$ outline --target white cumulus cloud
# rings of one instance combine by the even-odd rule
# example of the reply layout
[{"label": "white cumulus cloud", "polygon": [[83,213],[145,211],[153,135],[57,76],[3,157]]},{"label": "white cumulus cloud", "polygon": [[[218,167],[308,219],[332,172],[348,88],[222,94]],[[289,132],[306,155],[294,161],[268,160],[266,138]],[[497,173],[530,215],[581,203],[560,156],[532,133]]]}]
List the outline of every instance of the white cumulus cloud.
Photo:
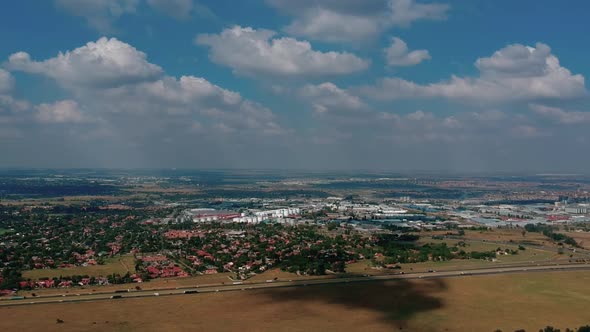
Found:
[{"label": "white cumulus cloud", "polygon": [[421,3],[414,0],[367,0],[363,1],[353,0],[267,0],[268,4],[295,18],[284,30],[291,34],[330,42],[359,41],[375,37],[380,33],[394,26],[406,27],[419,20],[441,20],[446,19],[449,8],[448,4],[434,3]]},{"label": "white cumulus cloud", "polygon": [[270,76],[297,77],[310,77],[328,75],[339,75],[362,71],[368,67],[369,62],[350,53],[342,52],[322,52],[313,50],[309,42],[286,37],[275,38],[276,32],[269,30],[258,30],[248,27],[235,26],[218,34],[201,34],[196,39],[196,44],[210,47],[210,57],[213,62],[232,68],[236,73],[251,76],[265,75]]},{"label": "white cumulus cloud", "polygon": [[299,94],[302,99],[312,104],[315,112],[319,114],[328,114],[333,115],[354,113],[365,110],[367,105],[356,96],[354,96],[330,82],[326,82],[321,84],[315,85],[310,84],[306,85],[300,89]]},{"label": "white cumulus cloud", "polygon": [[431,59],[430,53],[426,50],[416,50],[410,51],[406,43],[398,37],[394,37],[392,40],[392,44],[384,50],[386,59],[387,65],[392,66],[411,66],[416,65],[422,62],[422,61]]},{"label": "white cumulus cloud", "polygon": [[[178,78],[166,75],[160,67],[147,61],[146,54],[116,39],[101,38],[96,42],[90,42],[84,46],[60,54],[56,57],[41,61],[33,61],[28,53],[20,52],[10,56],[5,68],[23,71],[52,78],[67,92],[71,94],[70,99],[40,104],[35,107],[32,116],[40,123],[95,124],[100,127],[97,132],[121,133],[129,134],[133,132],[135,137],[166,134],[185,128],[187,132],[196,133],[190,124],[199,123],[203,129],[198,133],[221,137],[225,134],[240,135],[280,135],[286,133],[271,110],[258,103],[243,98],[239,93],[225,89],[203,78],[186,75]],[[13,105],[15,101],[7,96],[5,104]],[[123,132],[112,127],[125,127]],[[226,128],[223,132],[213,128]]]},{"label": "white cumulus cloud", "polygon": [[572,74],[568,69],[561,66],[557,57],[551,53],[550,49],[547,45],[539,43],[534,47],[528,47],[521,45],[510,45],[494,53],[491,57],[478,59],[475,64],[480,71],[479,77],[462,77],[452,76],[450,80],[422,85],[399,78],[385,78],[376,86],[363,87],[359,90],[366,95],[375,98],[384,100],[439,97],[472,102],[491,102],[530,101],[540,99],[563,99],[580,97],[587,94],[584,77],[579,74]]},{"label": "white cumulus cloud", "polygon": [[423,19],[434,20],[442,20],[447,18],[446,12],[450,9],[449,5],[437,3],[419,3],[414,0],[389,0],[388,5],[390,12],[390,17],[387,18],[391,24],[398,26],[408,26],[415,21]]},{"label": "white cumulus cloud", "polygon": [[286,32],[293,35],[311,38],[317,40],[333,42],[343,42],[352,40],[357,41],[375,36],[380,32],[382,28],[380,23],[376,22],[374,18],[352,15],[344,13],[340,13],[320,8],[307,11],[303,16],[295,20],[285,28]]},{"label": "white cumulus cloud", "polygon": [[163,74],[163,70],[159,66],[149,63],[145,54],[131,46],[114,38],[109,39],[104,37],[95,42],[90,42],[83,46],[64,53],[59,53],[56,57],[41,61],[33,61],[29,54],[24,52],[19,52],[11,55],[6,68],[44,75],[53,79],[62,85],[71,87],[88,86],[111,87],[130,83],[155,80]]}]

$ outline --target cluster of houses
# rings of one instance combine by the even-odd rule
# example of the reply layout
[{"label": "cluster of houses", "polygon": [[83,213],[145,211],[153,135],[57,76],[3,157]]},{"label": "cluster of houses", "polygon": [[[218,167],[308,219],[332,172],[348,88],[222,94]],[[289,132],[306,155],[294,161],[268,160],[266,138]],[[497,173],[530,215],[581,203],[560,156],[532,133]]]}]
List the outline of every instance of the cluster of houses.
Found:
[{"label": "cluster of houses", "polygon": [[144,256],[140,258],[142,265],[142,269],[145,270],[151,279],[159,278],[182,277],[188,277],[189,273],[185,271],[181,268],[174,262],[170,260],[167,256],[163,255],[152,255],[150,256]]},{"label": "cluster of houses", "polygon": [[178,239],[189,239],[195,237],[201,237],[201,238],[205,236],[205,232],[196,230],[171,230],[164,233],[164,237],[169,240]]},{"label": "cluster of houses", "polygon": [[[122,216],[110,216],[86,222],[74,219],[63,222],[31,222],[32,235],[26,242],[19,236],[6,236],[5,241],[7,247],[0,251],[0,261],[19,261],[24,263],[19,269],[42,269],[97,265],[105,257],[130,252],[137,256],[137,274],[132,275],[89,278],[85,276],[22,281],[19,286],[26,289],[95,285],[129,282],[141,282],[147,279],[185,277],[194,274],[211,274],[230,271],[242,279],[274,266],[287,267],[292,265],[300,267],[303,272],[306,267],[301,263],[302,257],[307,257],[309,248],[314,247],[313,254],[324,260],[345,262],[350,257],[349,250],[357,246],[345,238],[347,244],[332,242],[313,228],[299,227],[290,227],[274,224],[264,224],[244,225],[239,223],[213,224],[198,223],[191,229],[180,230],[170,229],[163,231],[134,222],[128,225],[124,220],[133,220]],[[266,218],[292,216],[301,212],[297,208],[260,211],[257,216]],[[148,250],[136,244],[136,237],[127,236],[129,232],[135,232],[142,239],[141,244],[149,243]],[[157,252],[163,248],[163,241],[168,251],[163,251],[159,254],[140,254],[147,252]],[[27,256],[29,251],[49,253],[45,255]],[[233,217],[228,213],[222,217],[227,218]],[[291,265],[294,257],[297,262]]]},{"label": "cluster of houses", "polygon": [[[73,254],[74,258],[75,258],[78,265],[86,266],[91,265],[96,265],[97,263],[95,257],[96,254],[94,250],[90,249],[88,249],[84,254],[74,253]],[[59,266],[62,267],[70,267],[68,266]],[[65,265],[67,264],[63,264],[61,265]]]},{"label": "cluster of houses", "polygon": [[218,273],[218,269],[215,265],[205,264],[205,260],[212,262],[216,260],[213,255],[203,250],[199,249],[194,249],[195,255],[188,255],[185,257],[191,264],[194,268],[198,269],[202,266],[205,268],[204,273],[207,274],[214,274]]},{"label": "cluster of houses", "polygon": [[101,285],[109,285],[109,280],[105,277],[84,277],[75,281],[71,279],[56,279],[58,278],[41,280],[31,281],[33,280],[19,282],[20,289],[32,289],[55,288],[66,288],[74,286]]},{"label": "cluster of houses", "polygon": [[[197,273],[211,274],[221,272],[230,272],[243,279],[253,274],[262,272],[274,266],[289,267],[292,261],[297,261],[294,265],[302,268],[301,259],[296,257],[302,255],[308,255],[307,251],[313,247],[313,254],[324,261],[331,262],[340,261],[344,263],[354,257],[357,246],[364,247],[368,240],[359,238],[355,240],[346,235],[342,235],[339,245],[328,238],[305,228],[284,228],[271,225],[260,224],[246,227],[233,224],[212,231],[209,227],[205,234],[198,232],[199,226],[193,231],[175,231],[167,237],[174,240],[169,243],[177,254],[191,269]],[[196,242],[187,240],[192,237],[186,234],[199,234]],[[305,257],[303,261],[315,259]]]}]

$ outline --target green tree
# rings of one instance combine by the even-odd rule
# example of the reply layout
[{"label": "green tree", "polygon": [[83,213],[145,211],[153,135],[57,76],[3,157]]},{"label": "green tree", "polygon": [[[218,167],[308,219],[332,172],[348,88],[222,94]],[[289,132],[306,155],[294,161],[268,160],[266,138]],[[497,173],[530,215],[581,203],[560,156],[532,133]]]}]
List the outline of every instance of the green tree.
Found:
[{"label": "green tree", "polygon": [[555,328],[551,326],[548,326],[543,329],[540,329],[539,332],[560,332],[560,329]]}]

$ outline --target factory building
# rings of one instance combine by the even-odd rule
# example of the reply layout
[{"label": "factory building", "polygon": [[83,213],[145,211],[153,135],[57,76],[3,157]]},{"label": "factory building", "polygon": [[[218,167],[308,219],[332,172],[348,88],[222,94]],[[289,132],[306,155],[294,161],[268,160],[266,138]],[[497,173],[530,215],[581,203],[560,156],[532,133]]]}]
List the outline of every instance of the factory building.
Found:
[{"label": "factory building", "polygon": [[565,207],[565,211],[566,213],[575,214],[586,214],[590,213],[590,205],[586,204],[579,204],[577,205],[571,206],[567,206]]}]

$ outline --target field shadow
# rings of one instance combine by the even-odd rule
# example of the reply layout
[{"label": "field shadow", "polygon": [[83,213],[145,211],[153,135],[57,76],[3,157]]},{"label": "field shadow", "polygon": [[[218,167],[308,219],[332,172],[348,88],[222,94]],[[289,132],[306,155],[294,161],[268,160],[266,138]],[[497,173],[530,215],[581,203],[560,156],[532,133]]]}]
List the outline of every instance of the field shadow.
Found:
[{"label": "field shadow", "polygon": [[413,318],[418,313],[431,311],[443,307],[444,302],[436,296],[447,289],[446,283],[441,279],[426,279],[415,282],[399,279],[386,281],[373,281],[353,283],[314,285],[289,288],[266,290],[261,294],[269,297],[271,301],[283,302],[290,301],[305,303],[322,303],[328,305],[338,305],[353,309],[364,309],[378,313],[383,321],[401,330],[407,326],[407,322]]}]

